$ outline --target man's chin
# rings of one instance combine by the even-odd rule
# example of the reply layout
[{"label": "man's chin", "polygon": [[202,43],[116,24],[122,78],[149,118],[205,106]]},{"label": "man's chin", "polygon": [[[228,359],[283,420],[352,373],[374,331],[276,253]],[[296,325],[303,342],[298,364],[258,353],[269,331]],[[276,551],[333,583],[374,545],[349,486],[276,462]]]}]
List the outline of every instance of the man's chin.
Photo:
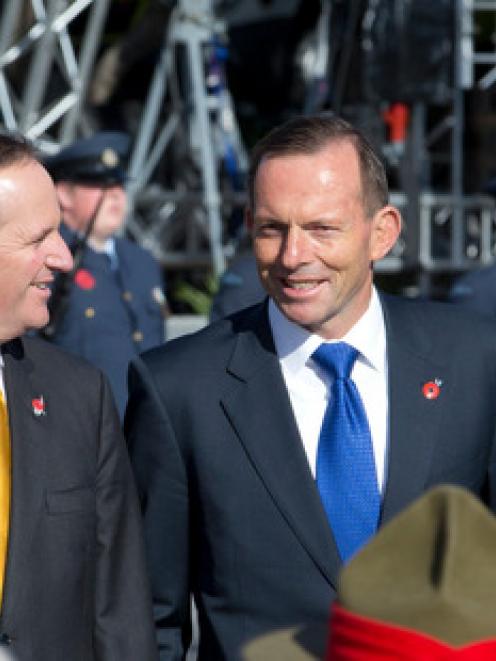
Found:
[{"label": "man's chin", "polygon": [[47,326],[50,319],[49,315],[48,310],[40,311],[40,313],[30,319],[26,320],[24,332],[35,332],[41,330]]},{"label": "man's chin", "polygon": [[307,307],[299,305],[299,306],[277,303],[280,310],[289,321],[303,328],[313,334],[318,335],[325,339],[339,339],[348,329],[344,328],[345,324],[344,321],[339,313],[333,314],[329,312],[325,315],[317,315],[315,309],[311,310]]},{"label": "man's chin", "polygon": [[315,317],[315,312],[307,308],[309,307],[301,304],[296,305],[294,304],[287,304],[278,302],[277,304],[280,310],[289,321],[313,332],[313,328],[318,327],[320,323],[320,319]]},{"label": "man's chin", "polygon": [[26,334],[34,334],[45,326],[46,326],[46,323],[42,325],[35,324],[31,321],[27,323],[21,323],[14,325],[10,325],[7,327],[0,327],[0,343],[8,342],[15,339],[20,337]]}]

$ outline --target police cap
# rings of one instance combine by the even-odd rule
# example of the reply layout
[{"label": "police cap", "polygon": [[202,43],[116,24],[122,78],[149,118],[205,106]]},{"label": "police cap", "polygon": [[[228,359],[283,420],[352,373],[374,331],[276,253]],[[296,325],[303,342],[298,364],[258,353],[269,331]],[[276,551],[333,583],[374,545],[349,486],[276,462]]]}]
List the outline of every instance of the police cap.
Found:
[{"label": "police cap", "polygon": [[68,181],[72,182],[102,185],[123,184],[126,180],[126,174],[124,163],[129,149],[130,139],[128,135],[121,132],[103,131],[94,134],[90,137],[80,139],[63,148],[55,155],[46,157],[43,161],[45,166],[55,181]]}]

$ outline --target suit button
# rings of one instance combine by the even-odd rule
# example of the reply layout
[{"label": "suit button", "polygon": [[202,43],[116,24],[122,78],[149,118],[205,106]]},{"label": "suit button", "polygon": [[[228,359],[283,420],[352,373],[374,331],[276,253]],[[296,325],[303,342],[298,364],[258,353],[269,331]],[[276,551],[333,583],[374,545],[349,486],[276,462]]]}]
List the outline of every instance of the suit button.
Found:
[{"label": "suit button", "polygon": [[138,343],[143,341],[143,334],[141,331],[137,330],[133,332],[132,337],[135,342]]},{"label": "suit button", "polygon": [[10,636],[6,633],[0,633],[0,644],[5,645],[10,645],[12,642],[12,640]]}]

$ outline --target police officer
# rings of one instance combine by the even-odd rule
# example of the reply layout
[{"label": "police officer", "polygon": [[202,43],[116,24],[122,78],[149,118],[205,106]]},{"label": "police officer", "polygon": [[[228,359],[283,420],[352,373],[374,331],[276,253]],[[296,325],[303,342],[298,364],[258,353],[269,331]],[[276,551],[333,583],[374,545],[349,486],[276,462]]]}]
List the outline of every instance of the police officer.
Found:
[{"label": "police officer", "polygon": [[127,399],[127,369],[130,359],[140,352],[164,341],[164,313],[165,303],[161,272],[158,264],[148,252],[129,240],[115,236],[122,227],[126,212],[125,172],[123,164],[129,145],[129,136],[116,132],[100,132],[88,138],[81,139],[46,159],[45,164],[55,182],[62,214],[61,233],[74,254],[75,269],[65,281],[56,282],[52,296],[51,321],[44,334],[56,344],[86,359],[101,368],[110,380],[121,416],[124,412]]}]

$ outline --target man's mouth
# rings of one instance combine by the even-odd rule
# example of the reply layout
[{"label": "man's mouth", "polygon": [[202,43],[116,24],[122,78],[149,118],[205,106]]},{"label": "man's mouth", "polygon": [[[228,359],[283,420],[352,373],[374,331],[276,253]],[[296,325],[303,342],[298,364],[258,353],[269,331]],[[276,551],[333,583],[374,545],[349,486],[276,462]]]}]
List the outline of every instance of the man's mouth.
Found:
[{"label": "man's mouth", "polygon": [[284,286],[291,289],[302,290],[309,290],[314,288],[318,286],[321,281],[311,280],[300,280],[296,281],[292,280],[284,279],[282,281]]}]

